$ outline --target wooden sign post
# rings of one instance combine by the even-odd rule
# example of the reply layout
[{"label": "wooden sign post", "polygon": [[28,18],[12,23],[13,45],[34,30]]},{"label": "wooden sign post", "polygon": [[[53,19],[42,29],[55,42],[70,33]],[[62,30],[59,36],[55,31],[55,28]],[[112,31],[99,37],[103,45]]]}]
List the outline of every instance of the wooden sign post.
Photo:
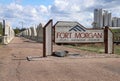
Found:
[{"label": "wooden sign post", "polygon": [[104,37],[105,49],[105,53],[112,54],[114,53],[114,49],[113,38],[113,34],[111,30],[110,31],[109,27],[106,26],[104,30]]},{"label": "wooden sign post", "polygon": [[[96,29],[98,30],[92,29],[87,29],[78,23],[76,22],[57,22],[54,27],[55,27],[55,43],[103,43],[104,41],[105,47],[105,53],[112,54],[110,53],[114,53],[113,37],[113,33],[112,32],[109,28],[110,27],[105,27],[105,29]],[[47,55],[51,55],[53,51],[52,37],[53,21],[51,20],[49,20],[47,24],[44,26],[43,31],[43,57],[46,57]]]},{"label": "wooden sign post", "polygon": [[43,57],[47,57],[45,56],[50,55],[52,54],[53,45],[52,47],[52,31],[53,21],[51,20],[49,20],[47,24],[44,26],[43,31]]}]

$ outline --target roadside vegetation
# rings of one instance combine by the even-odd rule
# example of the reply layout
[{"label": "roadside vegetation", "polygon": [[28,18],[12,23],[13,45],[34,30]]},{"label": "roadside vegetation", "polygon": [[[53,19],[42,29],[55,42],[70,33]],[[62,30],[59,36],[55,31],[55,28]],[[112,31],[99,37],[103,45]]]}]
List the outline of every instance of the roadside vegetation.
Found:
[{"label": "roadside vegetation", "polygon": [[120,55],[120,45],[114,45],[114,53]]},{"label": "roadside vegetation", "polygon": [[79,45],[65,45],[68,47],[77,49],[87,51],[100,53],[104,53],[104,46],[101,44],[81,44]]},{"label": "roadside vegetation", "polygon": [[[65,45],[68,47],[77,49],[87,51],[99,53],[99,54],[104,53],[104,44],[81,44],[79,45]],[[114,54],[120,55],[120,29],[112,29],[112,31],[114,35],[114,44],[115,42],[114,47]]]},{"label": "roadside vegetation", "polygon": [[[100,54],[104,53],[104,44],[82,44],[80,45],[64,45],[71,48],[87,51],[92,52],[94,52]],[[114,54],[120,55],[120,45],[114,45]]]},{"label": "roadside vegetation", "polygon": [[120,44],[120,29],[112,29],[112,31],[114,35],[114,43],[119,44]]},{"label": "roadside vegetation", "polygon": [[15,35],[16,35],[25,30],[27,29],[25,28],[21,28],[21,29],[17,27],[14,29]]}]

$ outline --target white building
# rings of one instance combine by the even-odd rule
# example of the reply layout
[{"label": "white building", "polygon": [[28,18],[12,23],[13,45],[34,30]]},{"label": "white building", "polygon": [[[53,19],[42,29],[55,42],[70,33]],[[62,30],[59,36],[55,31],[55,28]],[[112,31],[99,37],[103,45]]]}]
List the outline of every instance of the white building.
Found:
[{"label": "white building", "polygon": [[106,10],[99,9],[95,9],[94,12],[94,17],[93,28],[101,28],[105,26],[114,27],[120,27],[120,18],[116,17],[113,17],[112,19],[112,14],[110,13]]},{"label": "white building", "polygon": [[104,26],[111,26],[112,25],[111,18],[111,13],[108,13],[108,11],[100,9],[95,9],[94,12],[94,20],[93,27],[96,28],[102,28]]},{"label": "white building", "polygon": [[98,25],[101,29],[103,26],[103,13],[102,9],[99,9],[99,25]]},{"label": "white building", "polygon": [[108,26],[112,27],[112,17],[111,13],[108,13]]},{"label": "white building", "polygon": [[94,28],[99,28],[103,27],[103,14],[102,16],[103,12],[102,14],[102,9],[95,9],[94,12],[94,24],[93,22]]},{"label": "white building", "polygon": [[119,28],[120,26],[120,18],[118,18],[118,23],[117,24]]},{"label": "white building", "polygon": [[96,9],[94,11],[94,23],[93,24],[94,28],[96,28],[100,25],[98,25],[99,21],[99,11],[100,10]]},{"label": "white building", "polygon": [[117,23],[118,18],[117,17],[113,17],[112,20],[112,27],[118,27],[117,25],[118,21]]},{"label": "white building", "polygon": [[104,25],[102,26],[108,26],[108,11],[105,11],[104,9],[103,17],[103,21]]}]

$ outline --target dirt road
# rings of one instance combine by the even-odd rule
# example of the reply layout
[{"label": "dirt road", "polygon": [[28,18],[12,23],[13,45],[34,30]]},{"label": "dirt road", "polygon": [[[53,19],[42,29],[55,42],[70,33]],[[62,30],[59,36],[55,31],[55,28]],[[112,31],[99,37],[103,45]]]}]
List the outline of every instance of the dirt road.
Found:
[{"label": "dirt road", "polygon": [[[31,41],[27,39],[21,38],[16,37],[9,45],[4,46],[0,46],[0,81],[120,81],[120,58],[115,58],[119,56],[112,55],[108,55],[102,54],[100,55],[82,51],[62,46],[54,46],[54,50],[62,50],[62,49],[70,51],[70,56],[61,58],[57,57],[49,56],[46,58],[40,58],[39,60],[35,61],[27,61],[26,58],[28,56],[38,56],[42,57],[42,44]],[[75,55],[73,54],[78,54],[80,55]]]}]

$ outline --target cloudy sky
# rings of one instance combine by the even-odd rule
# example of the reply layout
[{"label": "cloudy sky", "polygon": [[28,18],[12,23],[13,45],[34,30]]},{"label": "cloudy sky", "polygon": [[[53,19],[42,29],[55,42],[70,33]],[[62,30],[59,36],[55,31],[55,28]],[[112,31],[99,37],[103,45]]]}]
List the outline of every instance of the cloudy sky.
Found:
[{"label": "cloudy sky", "polygon": [[112,16],[120,17],[120,1],[118,0],[0,0],[0,20],[4,19],[9,22],[10,22],[13,27],[21,27],[21,22],[25,23],[24,24],[24,27],[34,26],[39,24],[40,22],[44,24],[50,19],[53,19],[55,24],[56,21],[77,21],[86,27],[92,27],[91,24],[93,21],[93,12],[95,8],[101,8],[106,9],[111,12],[112,12]]}]

